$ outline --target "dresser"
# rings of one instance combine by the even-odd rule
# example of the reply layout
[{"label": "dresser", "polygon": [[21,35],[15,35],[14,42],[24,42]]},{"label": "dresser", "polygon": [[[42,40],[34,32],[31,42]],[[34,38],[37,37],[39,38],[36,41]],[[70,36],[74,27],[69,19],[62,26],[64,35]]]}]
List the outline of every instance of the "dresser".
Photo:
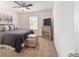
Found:
[{"label": "dresser", "polygon": [[53,31],[51,26],[43,26],[42,29],[42,37],[49,40],[53,40],[53,33],[52,35]]}]

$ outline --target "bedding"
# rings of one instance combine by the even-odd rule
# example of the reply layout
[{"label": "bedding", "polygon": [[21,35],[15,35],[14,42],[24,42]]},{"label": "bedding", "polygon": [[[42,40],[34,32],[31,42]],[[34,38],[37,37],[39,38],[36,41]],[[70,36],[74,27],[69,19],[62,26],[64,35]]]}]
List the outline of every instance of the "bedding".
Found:
[{"label": "bedding", "polygon": [[33,34],[33,31],[32,30],[22,29],[19,29],[12,31],[0,32],[0,44],[7,45],[11,46],[11,47],[15,48],[16,53],[17,52],[20,52],[22,50],[22,46],[21,45],[28,36],[29,34]]},{"label": "bedding", "polygon": [[9,30],[11,31],[15,30],[15,26],[12,24],[9,25]]}]

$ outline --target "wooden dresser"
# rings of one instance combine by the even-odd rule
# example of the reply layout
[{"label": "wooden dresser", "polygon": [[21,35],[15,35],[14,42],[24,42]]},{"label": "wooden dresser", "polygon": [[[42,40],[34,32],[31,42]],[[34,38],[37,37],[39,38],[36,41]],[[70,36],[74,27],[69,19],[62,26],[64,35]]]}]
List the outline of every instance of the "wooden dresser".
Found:
[{"label": "wooden dresser", "polygon": [[53,37],[52,32],[53,34],[52,27],[51,26],[43,26],[42,29],[42,37],[49,40],[52,40],[52,35]]}]

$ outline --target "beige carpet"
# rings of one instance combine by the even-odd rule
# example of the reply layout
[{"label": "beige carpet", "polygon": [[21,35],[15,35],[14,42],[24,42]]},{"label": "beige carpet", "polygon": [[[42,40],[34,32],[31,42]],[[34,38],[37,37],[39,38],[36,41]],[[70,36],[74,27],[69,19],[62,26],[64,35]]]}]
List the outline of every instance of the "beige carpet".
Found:
[{"label": "beige carpet", "polygon": [[39,37],[38,42],[39,43],[36,48],[32,48],[28,47],[23,48],[23,50],[19,53],[15,53],[17,52],[6,49],[0,49],[0,56],[3,57],[15,57],[13,56],[18,57],[57,57],[58,56],[56,50],[54,46],[53,41],[50,41],[41,37]]}]

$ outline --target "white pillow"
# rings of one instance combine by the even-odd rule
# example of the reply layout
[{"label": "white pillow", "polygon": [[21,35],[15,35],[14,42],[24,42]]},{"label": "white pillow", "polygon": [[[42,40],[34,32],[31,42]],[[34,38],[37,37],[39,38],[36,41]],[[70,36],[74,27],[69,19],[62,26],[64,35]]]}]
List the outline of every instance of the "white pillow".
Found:
[{"label": "white pillow", "polygon": [[9,26],[8,25],[4,25],[4,29],[5,31],[9,31]]},{"label": "white pillow", "polygon": [[0,25],[0,31],[3,31],[4,30],[2,25],[1,27]]}]

